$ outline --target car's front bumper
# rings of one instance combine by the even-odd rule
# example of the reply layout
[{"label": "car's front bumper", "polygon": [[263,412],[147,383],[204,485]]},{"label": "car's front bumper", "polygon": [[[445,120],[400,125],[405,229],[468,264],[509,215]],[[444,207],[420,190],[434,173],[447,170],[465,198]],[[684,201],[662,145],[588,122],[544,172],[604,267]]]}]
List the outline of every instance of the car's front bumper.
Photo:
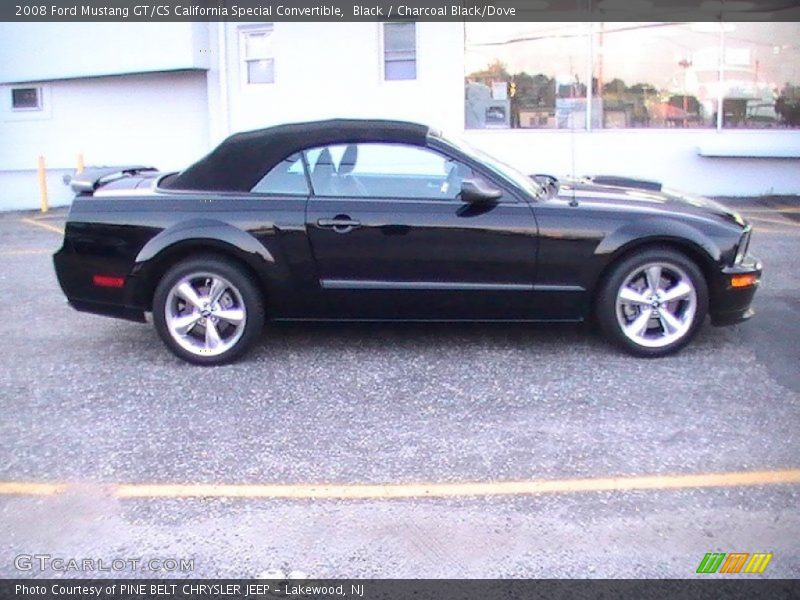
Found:
[{"label": "car's front bumper", "polygon": [[[755,314],[751,306],[754,296],[759,285],[762,272],[762,262],[753,256],[746,256],[740,264],[722,269],[711,291],[712,297],[709,311],[712,325],[719,326],[731,325],[748,319]],[[742,287],[733,286],[734,279],[752,275],[753,283]]]}]

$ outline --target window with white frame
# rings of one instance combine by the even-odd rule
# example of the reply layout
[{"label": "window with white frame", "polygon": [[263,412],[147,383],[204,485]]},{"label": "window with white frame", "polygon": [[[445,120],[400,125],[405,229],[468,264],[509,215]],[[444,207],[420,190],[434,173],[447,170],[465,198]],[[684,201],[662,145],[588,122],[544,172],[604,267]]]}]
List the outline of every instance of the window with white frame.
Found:
[{"label": "window with white frame", "polygon": [[412,22],[405,22],[401,23],[385,23],[383,31],[384,75],[384,80],[411,80],[416,79],[416,52],[416,24]]},{"label": "window with white frame", "polygon": [[268,25],[255,28],[249,28],[241,30],[241,46],[244,63],[244,69],[245,81],[249,84],[269,84],[275,82],[273,41],[273,25]]},{"label": "window with white frame", "polygon": [[773,129],[800,128],[800,22],[595,22],[485,23],[465,23],[465,128],[514,128],[595,129],[666,128],[725,129],[732,128]]},{"label": "window with white frame", "polygon": [[42,110],[42,98],[41,89],[37,87],[20,87],[11,89],[11,104],[12,110],[19,111],[38,110]]}]

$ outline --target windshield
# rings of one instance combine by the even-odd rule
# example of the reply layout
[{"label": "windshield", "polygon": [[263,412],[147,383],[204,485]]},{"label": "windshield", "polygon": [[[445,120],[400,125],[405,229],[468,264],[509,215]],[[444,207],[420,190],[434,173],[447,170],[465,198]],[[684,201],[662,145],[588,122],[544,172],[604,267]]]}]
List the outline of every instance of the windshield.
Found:
[{"label": "windshield", "polygon": [[457,137],[445,137],[441,135],[437,135],[438,138],[447,144],[454,147],[487,167],[490,171],[514,184],[533,196],[538,197],[542,196],[544,192],[543,188],[536,183],[532,178],[513,167],[473,146],[468,142]]}]

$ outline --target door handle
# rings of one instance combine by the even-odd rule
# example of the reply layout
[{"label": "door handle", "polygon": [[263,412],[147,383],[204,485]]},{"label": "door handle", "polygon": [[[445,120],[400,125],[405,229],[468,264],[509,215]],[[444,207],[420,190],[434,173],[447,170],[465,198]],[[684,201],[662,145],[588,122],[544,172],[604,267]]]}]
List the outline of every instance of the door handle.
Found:
[{"label": "door handle", "polygon": [[361,226],[361,222],[357,220],[352,219],[347,215],[338,215],[331,219],[317,219],[317,225],[322,228],[331,228],[338,233],[347,233]]}]

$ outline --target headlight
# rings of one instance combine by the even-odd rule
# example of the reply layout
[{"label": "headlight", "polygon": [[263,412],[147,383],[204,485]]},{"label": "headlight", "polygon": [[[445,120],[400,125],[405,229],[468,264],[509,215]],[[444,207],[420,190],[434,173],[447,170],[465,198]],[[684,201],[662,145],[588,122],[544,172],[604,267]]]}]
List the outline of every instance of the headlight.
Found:
[{"label": "headlight", "polygon": [[751,226],[747,225],[744,230],[739,241],[735,258],[734,265],[740,264],[746,255],[748,250],[750,241],[751,233]]}]

